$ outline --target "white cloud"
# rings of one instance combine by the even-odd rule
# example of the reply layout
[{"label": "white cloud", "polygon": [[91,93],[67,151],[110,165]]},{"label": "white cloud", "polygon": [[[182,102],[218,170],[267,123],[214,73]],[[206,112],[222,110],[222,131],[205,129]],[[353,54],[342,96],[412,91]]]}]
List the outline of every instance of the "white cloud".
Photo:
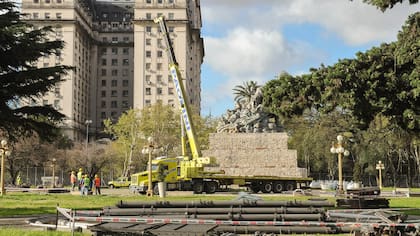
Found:
[{"label": "white cloud", "polygon": [[410,13],[413,13],[420,9],[417,5],[400,4],[389,10],[384,13],[380,11],[375,7],[362,2],[361,0],[357,1],[333,1],[329,0],[313,1],[315,0],[307,1],[300,0],[292,2],[289,6],[288,14],[276,16],[281,19],[285,16],[292,22],[295,21],[305,22],[318,24],[322,26],[327,30],[338,35],[346,42],[351,45],[358,45],[370,42],[385,41],[395,40],[398,31]]},{"label": "white cloud", "polygon": [[223,38],[205,37],[205,52],[206,50],[205,62],[214,70],[219,72],[229,78],[229,81],[225,81],[220,88],[219,94],[222,90],[224,94],[232,94],[232,88],[243,83],[241,82],[253,80],[261,84],[270,79],[280,71],[285,70],[292,65],[301,62],[305,57],[306,47],[303,43],[301,46],[294,45],[292,47],[284,40],[282,35],[276,31],[250,30],[243,28],[235,28]]},{"label": "white cloud", "polygon": [[245,25],[251,28],[260,29],[275,29],[280,30],[283,25],[297,23],[308,23],[320,25],[326,30],[338,35],[346,42],[351,45],[358,45],[370,42],[388,41],[396,39],[396,35],[401,26],[407,18],[408,15],[420,10],[420,4],[414,5],[409,5],[408,3],[398,4],[384,13],[379,10],[375,7],[362,2],[362,0],[282,0],[283,1],[269,0],[262,1],[256,0],[232,0],[228,1],[216,0],[201,0],[202,12],[205,25],[206,24],[222,27],[236,27],[239,25]]}]

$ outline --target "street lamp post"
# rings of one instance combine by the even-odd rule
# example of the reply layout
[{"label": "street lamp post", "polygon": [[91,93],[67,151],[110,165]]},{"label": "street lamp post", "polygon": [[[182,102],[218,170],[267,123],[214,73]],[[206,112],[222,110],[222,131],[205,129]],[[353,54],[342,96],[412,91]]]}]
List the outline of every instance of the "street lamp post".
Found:
[{"label": "street lamp post", "polygon": [[1,159],[1,196],[5,195],[6,194],[5,189],[4,177],[5,173],[5,163],[4,158],[11,155],[11,153],[9,150],[9,146],[8,148],[7,142],[6,140],[2,140],[1,143],[0,151]]},{"label": "street lamp post", "polygon": [[89,125],[92,124],[92,120],[87,120],[85,121],[86,127],[86,141],[85,145],[86,145],[85,149],[86,153],[86,167],[88,162],[89,156],[88,148],[89,138]]},{"label": "street lamp post", "polygon": [[344,193],[343,186],[342,166],[342,155],[347,156],[350,154],[348,150],[345,150],[342,144],[344,138],[342,135],[338,135],[337,138],[337,142],[335,145],[333,142],[331,149],[330,148],[331,153],[335,153],[338,154],[338,173],[339,177],[338,190],[339,193]]},{"label": "street lamp post", "polygon": [[52,169],[52,188],[55,188],[55,168],[56,160],[54,157],[52,160],[52,165],[51,163]]},{"label": "street lamp post", "polygon": [[148,185],[147,196],[151,197],[152,195],[153,197],[152,180],[152,154],[154,149],[153,138],[151,137],[149,137],[147,141],[148,141],[148,145],[143,148],[142,151],[143,154],[148,154]]},{"label": "street lamp post", "polygon": [[379,187],[382,191],[382,170],[385,168],[383,163],[380,161],[378,161],[377,165],[376,163],[376,168],[379,172],[379,176],[378,181]]}]

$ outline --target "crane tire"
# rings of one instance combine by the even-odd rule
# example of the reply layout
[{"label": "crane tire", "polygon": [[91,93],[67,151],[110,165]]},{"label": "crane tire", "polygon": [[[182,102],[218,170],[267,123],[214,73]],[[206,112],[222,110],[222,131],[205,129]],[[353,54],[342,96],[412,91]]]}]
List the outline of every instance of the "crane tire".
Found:
[{"label": "crane tire", "polygon": [[217,182],[213,181],[208,181],[210,182],[206,182],[205,185],[205,192],[210,194],[215,193],[218,187],[218,186]]},{"label": "crane tire", "polygon": [[269,193],[273,190],[273,186],[271,182],[264,182],[261,186],[261,191],[264,193]]},{"label": "crane tire", "polygon": [[281,182],[274,182],[273,185],[273,192],[276,193],[281,193],[284,189],[283,183]]},{"label": "crane tire", "polygon": [[204,190],[204,186],[202,182],[195,182],[193,185],[193,190],[194,194],[201,194]]}]

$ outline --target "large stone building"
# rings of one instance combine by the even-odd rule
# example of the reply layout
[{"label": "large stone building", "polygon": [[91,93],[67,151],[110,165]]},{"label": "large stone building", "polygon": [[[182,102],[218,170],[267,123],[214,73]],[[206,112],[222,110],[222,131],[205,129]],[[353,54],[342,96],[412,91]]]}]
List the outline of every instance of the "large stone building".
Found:
[{"label": "large stone building", "polygon": [[68,73],[64,81],[37,103],[51,104],[66,116],[63,127],[71,138],[82,141],[87,130],[93,136],[103,131],[103,120],[109,118],[116,120],[126,110],[132,108],[143,108],[159,101],[176,106],[178,103],[174,86],[168,72],[168,61],[166,50],[158,25],[152,20],[161,15],[165,17],[184,82],[189,102],[196,110],[200,110],[201,97],[200,80],[201,66],[204,55],[203,42],[201,35],[201,16],[199,0],[22,0],[22,13],[26,13],[25,20],[37,27],[48,25],[54,28],[52,37],[65,41],[65,47],[59,55],[41,58],[38,63],[39,68],[61,64],[74,66],[75,70]]}]

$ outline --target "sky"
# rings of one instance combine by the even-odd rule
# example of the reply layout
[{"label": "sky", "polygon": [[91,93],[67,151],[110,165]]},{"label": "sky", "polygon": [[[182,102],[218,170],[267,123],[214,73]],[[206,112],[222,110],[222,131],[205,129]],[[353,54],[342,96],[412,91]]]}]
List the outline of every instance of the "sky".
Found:
[{"label": "sky", "polygon": [[207,0],[201,0],[202,26],[202,35],[204,39],[205,55],[202,67],[201,82],[202,96],[201,111],[202,115],[222,116],[229,109],[234,109],[234,95],[232,89],[236,86],[252,80],[262,85],[284,71],[294,75],[308,73],[310,68],[318,68],[321,64],[328,65],[334,65],[339,59],[348,58],[354,58],[356,53],[360,51],[365,51],[384,42],[388,43],[396,40],[397,34],[410,14],[420,11],[420,4],[410,5],[408,3],[398,4],[391,9],[384,12],[359,0]]}]

